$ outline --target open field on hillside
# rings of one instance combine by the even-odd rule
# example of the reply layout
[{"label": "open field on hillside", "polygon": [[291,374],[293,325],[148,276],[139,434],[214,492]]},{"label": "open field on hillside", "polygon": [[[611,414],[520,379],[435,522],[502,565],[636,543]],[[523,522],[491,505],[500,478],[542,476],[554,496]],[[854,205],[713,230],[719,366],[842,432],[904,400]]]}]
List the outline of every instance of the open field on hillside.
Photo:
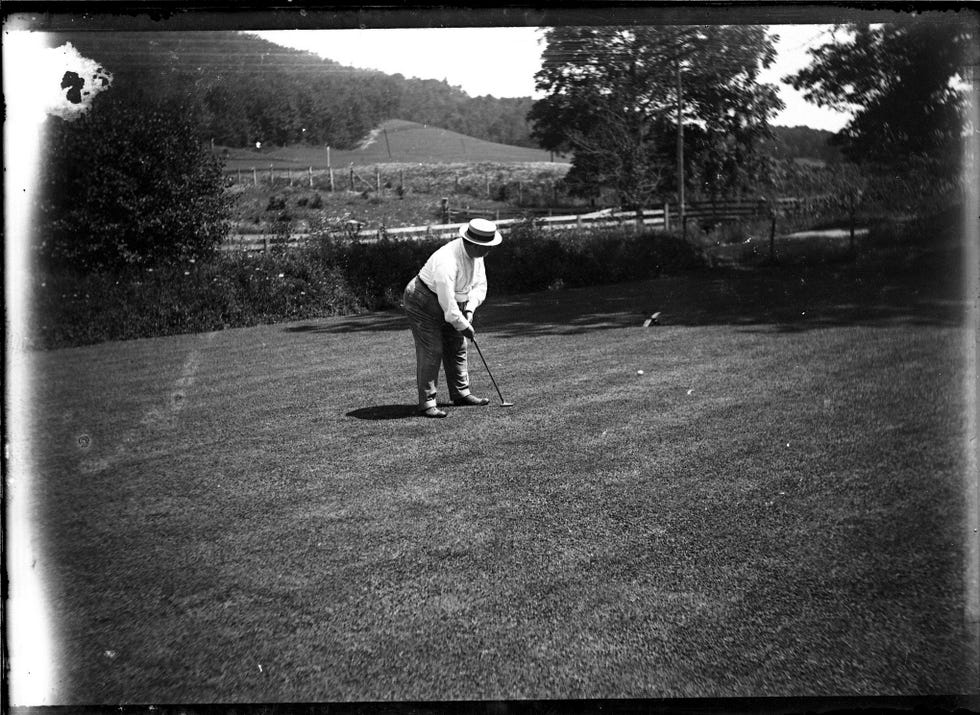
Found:
[{"label": "open field on hillside", "polygon": [[545,150],[500,144],[479,139],[448,130],[402,120],[388,120],[365,137],[357,148],[349,150],[330,149],[329,154],[325,146],[272,147],[260,150],[216,147],[216,151],[225,158],[227,171],[276,168],[281,169],[290,168],[304,170],[310,167],[321,170],[331,167],[341,170],[353,164],[357,167],[385,163],[439,163],[484,162],[511,163],[547,162],[560,158]]},{"label": "open field on hillside", "polygon": [[[314,174],[314,186],[310,187],[307,175],[298,174],[291,185],[283,175],[270,184],[265,176],[254,185],[248,181],[230,186],[228,190],[233,200],[233,233],[262,233],[286,216],[293,231],[303,232],[315,217],[354,219],[369,228],[422,225],[441,221],[441,204],[445,197],[452,212],[487,211],[506,217],[520,211],[518,203],[548,205],[553,203],[554,187],[567,172],[570,165],[558,162],[483,162],[409,163],[380,163],[357,167],[356,191],[348,191],[349,172],[336,171],[335,191],[330,191],[329,177],[322,172]],[[376,190],[379,172],[381,177],[381,191]]]},{"label": "open field on hillside", "polygon": [[[596,288],[492,297],[477,316],[480,344],[512,408],[453,409],[445,421],[413,418],[414,350],[403,317],[396,311],[38,353],[31,357],[37,391],[27,418],[35,443],[33,522],[42,535],[37,567],[50,590],[60,703],[134,703],[541,698],[976,693],[977,657],[962,628],[966,389],[964,300],[949,274],[911,270],[874,274],[847,265],[717,272]],[[495,395],[475,353],[470,367],[477,393]],[[661,311],[661,326],[640,327],[653,310]]]},{"label": "open field on hillside", "polygon": [[[254,150],[216,147],[232,185],[228,187],[233,200],[233,233],[264,233],[285,218],[293,231],[304,232],[315,216],[360,222],[370,228],[419,225],[441,220],[441,200],[446,197],[453,211],[493,211],[509,215],[521,200],[551,202],[554,184],[565,176],[570,166],[566,158],[541,150],[492,143],[446,130],[401,120],[389,120],[371,132],[357,149],[344,151],[301,145]],[[333,167],[334,183],[332,192],[328,167]],[[355,174],[351,190],[351,166]]]}]

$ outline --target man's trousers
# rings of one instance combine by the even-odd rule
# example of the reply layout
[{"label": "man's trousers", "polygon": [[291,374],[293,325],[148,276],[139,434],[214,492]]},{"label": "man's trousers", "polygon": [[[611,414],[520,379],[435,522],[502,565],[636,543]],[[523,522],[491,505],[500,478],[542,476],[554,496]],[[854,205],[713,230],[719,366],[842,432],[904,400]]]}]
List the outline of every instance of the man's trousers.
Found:
[{"label": "man's trousers", "polygon": [[437,405],[437,388],[439,368],[442,363],[446,376],[450,400],[456,400],[470,394],[467,364],[467,349],[465,337],[446,321],[436,294],[416,276],[408,284],[403,295],[403,304],[412,332],[416,349],[418,400],[419,407],[423,410]]}]

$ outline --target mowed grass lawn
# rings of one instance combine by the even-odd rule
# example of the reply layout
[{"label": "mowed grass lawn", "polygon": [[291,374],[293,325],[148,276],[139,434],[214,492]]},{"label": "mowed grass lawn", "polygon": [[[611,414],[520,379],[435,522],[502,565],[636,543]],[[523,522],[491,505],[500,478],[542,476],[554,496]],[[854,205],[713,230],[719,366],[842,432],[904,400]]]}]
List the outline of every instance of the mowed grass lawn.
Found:
[{"label": "mowed grass lawn", "polygon": [[[450,408],[445,420],[413,418],[415,349],[398,311],[54,351],[31,356],[37,391],[30,417],[35,444],[36,525],[44,535],[40,570],[50,590],[58,680],[56,703],[129,703],[936,694],[976,692],[976,655],[965,638],[963,569],[965,448],[964,313],[955,285],[914,272],[868,279],[847,267],[698,273],[631,284],[492,298],[477,316],[478,339],[511,409],[502,408],[475,351],[470,365],[476,392],[495,398],[488,408]],[[641,327],[652,311],[662,310],[661,326]]]}]

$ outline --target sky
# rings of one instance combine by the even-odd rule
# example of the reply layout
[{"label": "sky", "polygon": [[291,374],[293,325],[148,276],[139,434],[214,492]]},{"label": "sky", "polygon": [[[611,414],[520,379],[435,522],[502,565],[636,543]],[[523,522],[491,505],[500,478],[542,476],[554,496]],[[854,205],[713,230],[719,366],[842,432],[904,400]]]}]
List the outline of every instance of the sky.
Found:
[{"label": "sky", "polygon": [[[410,78],[445,80],[473,96],[517,97],[536,96],[533,76],[540,68],[544,33],[537,28],[517,27],[490,28],[407,28],[352,30],[289,30],[256,32],[263,38],[280,45],[310,51],[344,65],[381,71],[388,74],[398,73]],[[836,132],[848,121],[848,115],[818,107],[803,100],[801,93],[780,82],[780,78],[809,64],[806,49],[829,38],[830,25],[770,25],[770,32],[781,37],[776,46],[778,57],[773,67],[763,73],[762,80],[776,85],[787,108],[772,121],[776,125],[793,126],[801,125]]]}]

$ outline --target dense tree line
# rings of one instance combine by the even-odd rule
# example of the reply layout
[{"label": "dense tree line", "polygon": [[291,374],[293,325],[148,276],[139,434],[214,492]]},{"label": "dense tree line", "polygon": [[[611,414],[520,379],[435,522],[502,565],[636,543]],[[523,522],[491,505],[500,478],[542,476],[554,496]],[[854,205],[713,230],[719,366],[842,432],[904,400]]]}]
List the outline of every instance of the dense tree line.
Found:
[{"label": "dense tree line", "polygon": [[[284,48],[254,36],[236,32],[89,32],[52,35],[53,44],[70,42],[86,56],[99,61],[114,77],[112,94],[126,96],[137,104],[167,102],[180,104],[193,115],[202,139],[222,146],[245,147],[258,141],[276,146],[303,143],[350,148],[383,120],[397,118],[445,128],[485,140],[519,146],[539,146],[532,136],[528,115],[534,103],[530,97],[518,98],[473,97],[443,81],[412,78],[347,67],[307,52]],[[766,150],[779,158],[808,157],[828,162],[837,159],[837,151],[825,144],[830,134],[803,127],[775,128],[775,137],[763,143]]]},{"label": "dense tree line", "polygon": [[275,145],[306,143],[350,149],[381,121],[396,118],[434,125],[486,140],[521,146],[534,146],[526,116],[533,101],[529,98],[473,97],[444,81],[424,80],[347,67],[307,52],[284,48],[257,37],[237,32],[106,32],[64,33],[51,37],[57,46],[70,41],[83,55],[101,63],[113,76],[113,93],[138,103],[149,101],[178,102],[194,113],[202,138],[223,146],[244,147],[259,142]]}]

